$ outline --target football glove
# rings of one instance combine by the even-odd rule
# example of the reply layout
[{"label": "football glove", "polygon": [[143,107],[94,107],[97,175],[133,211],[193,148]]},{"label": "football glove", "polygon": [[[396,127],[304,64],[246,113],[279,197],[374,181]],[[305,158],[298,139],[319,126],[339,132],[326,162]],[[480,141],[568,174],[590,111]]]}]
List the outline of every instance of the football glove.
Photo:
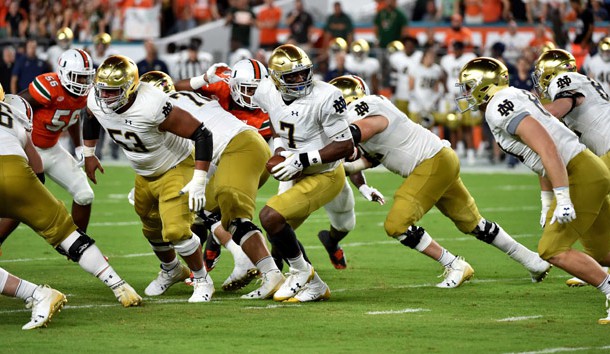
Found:
[{"label": "football glove", "polygon": [[553,192],[557,201],[556,207],[553,213],[553,216],[550,222],[551,225],[556,221],[561,224],[568,223],[576,219],[576,213],[573,205],[571,201],[569,191],[569,187],[559,187],[553,189]]},{"label": "football glove", "polygon": [[540,224],[542,228],[544,228],[546,221],[546,216],[551,205],[553,198],[553,192],[549,191],[541,191],[541,205]]},{"label": "football glove", "polygon": [[206,177],[207,173],[206,171],[195,169],[192,180],[179,192],[179,195],[189,194],[189,209],[196,212],[200,210],[204,207],[205,203],[205,197]]},{"label": "football glove", "polygon": [[279,154],[287,159],[285,160],[274,167],[271,171],[275,178],[281,181],[287,181],[291,179],[298,174],[303,171],[303,164],[299,158],[299,154],[295,154],[291,152],[287,151],[281,151]]},{"label": "football glove", "polygon": [[231,69],[228,64],[224,63],[216,63],[209,67],[205,74],[204,79],[210,84],[212,84],[221,81],[228,81],[231,75]]},{"label": "football glove", "polygon": [[376,189],[367,185],[368,184],[363,184],[358,188],[363,197],[369,201],[376,202],[380,204],[380,205],[384,205],[385,204],[385,200],[383,195]]}]

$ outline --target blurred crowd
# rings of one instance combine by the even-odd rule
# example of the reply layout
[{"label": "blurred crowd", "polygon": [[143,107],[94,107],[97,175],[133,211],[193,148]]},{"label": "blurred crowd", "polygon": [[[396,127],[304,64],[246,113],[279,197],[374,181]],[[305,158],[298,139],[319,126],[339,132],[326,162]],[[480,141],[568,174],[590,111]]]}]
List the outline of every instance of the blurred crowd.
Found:
[{"label": "blurred crowd", "polygon": [[[0,82],[8,93],[21,92],[38,74],[56,70],[54,66],[60,53],[74,46],[74,42],[84,43],[96,66],[108,55],[115,54],[111,43],[124,40],[124,13],[127,8],[160,6],[161,36],[184,31],[213,20],[221,20],[231,29],[228,58],[215,58],[212,54],[202,51],[203,38],[193,37],[186,43],[170,43],[160,54],[152,39],[142,43],[146,56],[137,63],[140,74],[154,70],[166,72],[177,80],[203,75],[208,68],[217,61],[225,61],[230,65],[244,58],[254,58],[266,63],[269,54],[277,45],[288,42],[301,46],[314,60],[317,79],[327,81],[344,74],[356,74],[365,79],[374,94],[386,95],[411,118],[449,140],[458,153],[469,163],[482,159],[514,166],[519,162],[506,158],[493,141],[480,116],[476,114],[461,114],[456,111],[454,82],[461,66],[475,56],[491,56],[505,62],[509,69],[513,86],[533,91],[531,72],[533,63],[540,53],[549,48],[564,48],[573,53],[582,72],[596,66],[587,64],[599,59],[598,44],[593,35],[595,26],[607,20],[610,1],[587,0],[417,0],[406,6],[399,6],[396,0],[376,0],[376,12],[369,22],[356,24],[344,10],[347,2],[334,1],[331,13],[315,18],[306,1],[296,0],[288,11],[284,11],[272,0],[162,0],[73,0],[55,1],[35,0],[3,1],[0,7],[0,40],[13,44],[3,46],[0,64]],[[501,36],[482,45],[475,43],[470,27],[489,23],[500,24],[506,29]],[[370,41],[354,35],[356,26],[372,27],[374,35]],[[525,40],[518,26],[535,23],[534,33]],[[411,30],[415,21],[428,30],[417,35]],[[251,43],[251,30],[258,29],[258,42]],[[289,34],[280,36],[282,28]],[[605,85],[607,80],[595,77]],[[111,157],[117,157],[115,148]]]}]

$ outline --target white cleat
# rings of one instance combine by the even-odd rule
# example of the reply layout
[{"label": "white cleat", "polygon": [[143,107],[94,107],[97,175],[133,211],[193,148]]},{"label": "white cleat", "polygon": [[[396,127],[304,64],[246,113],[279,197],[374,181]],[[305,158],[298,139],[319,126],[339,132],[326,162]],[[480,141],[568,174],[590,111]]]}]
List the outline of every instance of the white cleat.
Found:
[{"label": "white cleat", "polygon": [[157,278],[152,281],[146,288],[144,292],[148,296],[158,296],[162,294],[168,290],[173,284],[177,283],[189,278],[191,269],[180,263],[168,271],[162,269],[158,274]]},{"label": "white cleat", "polygon": [[530,266],[526,266],[526,267],[530,273],[532,282],[535,283],[541,282],[545,279],[552,267],[550,263],[539,258],[535,263]]},{"label": "white cleat", "polygon": [[610,324],[610,295],[607,295],[606,297],[606,301],[605,303],[607,316],[598,320],[598,323],[603,325]]},{"label": "white cleat", "polygon": [[318,277],[320,276],[315,276],[310,282],[306,284],[304,288],[293,297],[286,300],[284,302],[296,303],[297,302],[306,302],[321,301],[328,300],[331,294],[330,290],[327,284]]},{"label": "white cleat", "polygon": [[245,287],[257,277],[260,273],[254,264],[249,260],[244,253],[235,264],[235,266],[232,272],[229,277],[225,280],[222,286],[223,291],[235,291],[241,289]]},{"label": "white cleat", "polygon": [[64,294],[46,285],[39,285],[35,290],[32,296],[32,300],[25,302],[31,304],[32,311],[31,320],[22,327],[23,330],[28,330],[47,326],[55,313],[60,312],[61,309],[67,301],[67,300]]},{"label": "white cleat", "polygon": [[273,297],[273,301],[282,301],[287,300],[293,297],[303,289],[307,283],[308,283],[313,279],[315,272],[314,267],[307,263],[308,270],[304,271],[300,271],[296,269],[291,268],[285,281],[279,289],[275,293]]},{"label": "white cleat", "polygon": [[207,274],[205,278],[195,278],[193,281],[193,294],[188,301],[189,303],[210,302],[215,291],[213,281]]},{"label": "white cleat", "polygon": [[455,288],[460,286],[464,282],[472,278],[474,274],[474,271],[470,264],[465,261],[463,257],[458,256],[454,260],[450,265],[446,267],[444,273],[440,276],[445,278],[444,280],[436,285],[436,287],[443,288]]},{"label": "white cleat", "polygon": [[142,299],[137,293],[129,284],[122,280],[117,284],[111,287],[114,294],[117,299],[122,305],[124,307],[140,306]]},{"label": "white cleat", "polygon": [[242,299],[267,299],[273,296],[275,293],[281,286],[284,283],[285,279],[283,275],[280,270],[275,270],[263,274],[260,280],[262,284],[259,288],[247,294],[241,296]]}]

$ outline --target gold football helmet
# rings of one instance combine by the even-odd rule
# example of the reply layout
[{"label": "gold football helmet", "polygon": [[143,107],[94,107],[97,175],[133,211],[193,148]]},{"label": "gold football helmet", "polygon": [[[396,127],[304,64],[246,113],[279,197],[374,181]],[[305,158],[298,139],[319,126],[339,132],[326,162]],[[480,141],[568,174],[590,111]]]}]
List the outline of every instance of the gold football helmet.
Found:
[{"label": "gold football helmet", "polygon": [[465,112],[471,110],[476,111],[480,105],[487,103],[498,91],[508,87],[509,81],[507,67],[501,62],[495,59],[488,57],[480,57],[471,60],[463,66],[459,74],[456,86],[460,86],[461,95],[455,99],[460,112]]},{"label": "gold football helmet", "polygon": [[540,50],[540,53],[544,53],[550,50],[556,49],[557,48],[554,42],[550,41],[546,41],[542,46]]},{"label": "gold football helmet", "polygon": [[112,41],[112,38],[110,34],[106,33],[99,33],[93,37],[93,43],[97,45],[98,44],[110,45]]},{"label": "gold football helmet", "polygon": [[404,51],[405,48],[403,43],[397,40],[393,40],[395,41],[390,42],[386,47],[388,54],[390,54],[390,55],[394,53]]},{"label": "gold football helmet", "polygon": [[5,92],[2,85],[0,83],[0,101],[4,101],[5,99]]},{"label": "gold football helmet", "polygon": [[352,54],[359,58],[363,58],[367,57],[370,51],[370,46],[368,42],[364,39],[360,39],[353,42],[350,49]]},{"label": "gold football helmet", "polygon": [[576,62],[574,56],[570,53],[561,49],[552,49],[540,55],[535,64],[532,79],[536,89],[542,98],[548,98],[548,88],[551,80],[560,74],[568,72],[576,72]]},{"label": "gold football helmet", "polygon": [[305,52],[300,48],[291,44],[285,44],[276,48],[271,54],[268,62],[268,66],[270,77],[278,90],[286,100],[294,99],[308,95],[313,90],[313,79],[312,62]]},{"label": "gold football helmet", "polygon": [[606,62],[610,61],[610,37],[606,37],[602,39],[601,39],[598,44],[598,51],[601,58]]},{"label": "gold football helmet", "polygon": [[58,46],[63,49],[68,49],[68,48],[71,44],[74,38],[74,35],[72,30],[68,27],[61,27],[56,33],[56,41]]},{"label": "gold football helmet", "polygon": [[341,51],[346,52],[348,48],[348,44],[346,40],[340,37],[336,37],[331,40],[329,44],[329,47],[331,51],[336,53]]},{"label": "gold football helmet", "polygon": [[175,87],[173,81],[169,75],[163,72],[159,71],[150,71],[140,76],[140,82],[147,82],[160,89],[164,92],[168,94],[175,91]]},{"label": "gold football helmet", "polygon": [[348,105],[353,102],[367,95],[368,88],[364,82],[360,77],[353,75],[343,75],[345,76],[340,76],[328,82],[338,88],[341,92],[347,104]]},{"label": "gold football helmet", "polygon": [[101,109],[106,113],[116,112],[128,103],[134,93],[135,94],[139,86],[138,68],[133,60],[127,57],[120,55],[112,55],[105,59],[99,67],[96,74],[94,82],[96,100]]}]

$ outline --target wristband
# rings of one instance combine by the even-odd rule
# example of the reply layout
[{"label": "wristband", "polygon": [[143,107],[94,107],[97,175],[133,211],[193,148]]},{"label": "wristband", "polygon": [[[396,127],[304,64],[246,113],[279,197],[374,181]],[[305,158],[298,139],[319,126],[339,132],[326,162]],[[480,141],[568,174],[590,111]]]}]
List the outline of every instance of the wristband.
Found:
[{"label": "wristband", "polygon": [[273,149],[275,150],[279,148],[285,148],[283,144],[283,141],[281,137],[276,137],[274,138],[273,139]]},{"label": "wristband", "polygon": [[83,146],[83,155],[86,159],[86,157],[91,157],[95,156],[95,146],[92,147],[88,146]]},{"label": "wristband", "polygon": [[361,158],[357,160],[352,162],[348,162],[344,163],[344,166],[346,174],[349,175],[363,170],[367,167],[364,159]]},{"label": "wristband", "polygon": [[552,191],[541,191],[541,204],[543,208],[550,208],[550,206],[552,202],[554,194]]},{"label": "wristband", "polygon": [[560,205],[571,204],[570,194],[569,191],[569,187],[556,187],[558,188],[553,188],[553,192],[557,200],[557,204]]},{"label": "wristband", "polygon": [[190,81],[190,85],[194,90],[198,89],[207,84],[206,80],[205,80],[203,75],[199,76],[196,76],[191,78]]},{"label": "wristband", "polygon": [[305,168],[312,165],[317,165],[322,164],[322,160],[318,149],[314,151],[312,151],[304,153],[299,154],[299,159],[303,166]]}]

